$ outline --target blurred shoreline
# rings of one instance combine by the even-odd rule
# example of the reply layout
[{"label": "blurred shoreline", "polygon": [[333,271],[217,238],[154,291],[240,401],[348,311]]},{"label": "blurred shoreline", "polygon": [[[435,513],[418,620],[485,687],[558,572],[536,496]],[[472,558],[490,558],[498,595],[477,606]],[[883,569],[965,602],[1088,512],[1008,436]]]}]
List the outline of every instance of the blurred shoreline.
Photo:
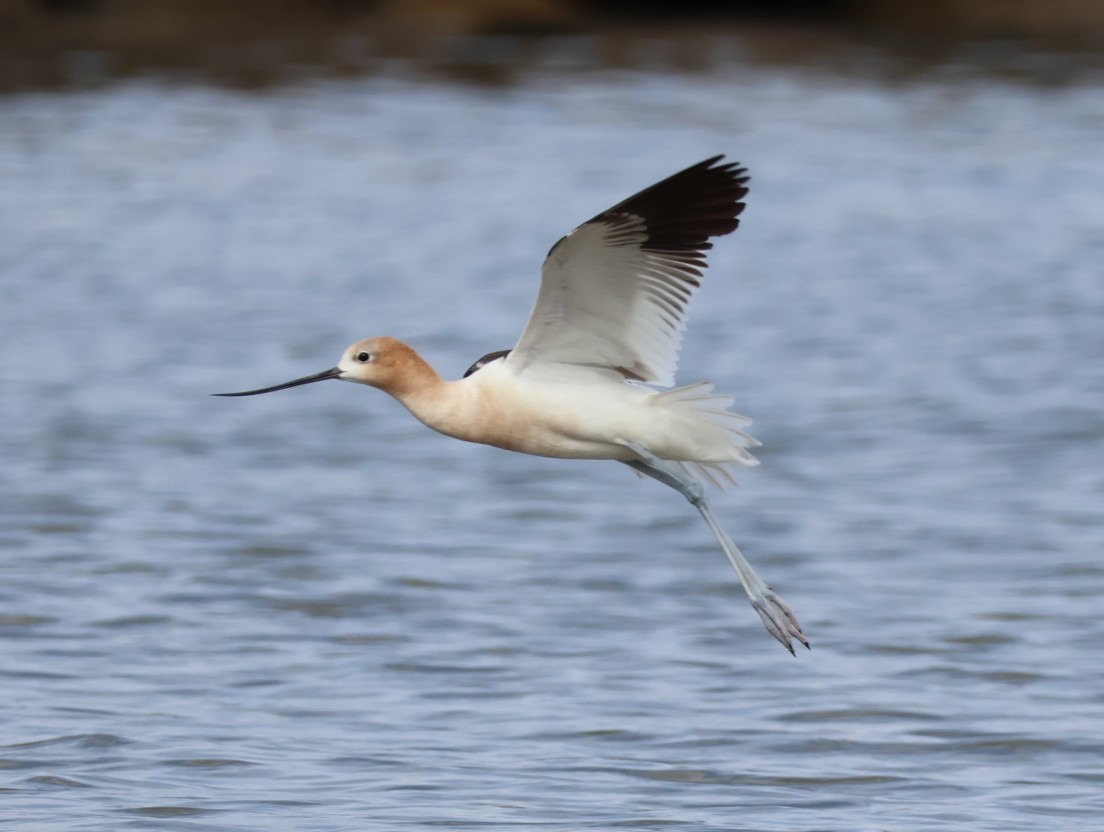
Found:
[{"label": "blurred shoreline", "polygon": [[1051,4],[943,2],[918,11],[911,6],[857,2],[791,4],[789,13],[765,13],[763,4],[746,4],[751,11],[719,14],[692,3],[684,14],[663,13],[662,4],[645,4],[633,15],[609,12],[608,7],[550,0],[480,0],[466,4],[413,0],[385,3],[342,0],[219,3],[213,0],[0,0],[0,94],[38,90],[91,88],[135,78],[258,89],[326,77],[355,77],[399,70],[477,83],[508,83],[530,70],[640,69],[700,72],[736,58],[751,63],[802,65],[891,79],[912,76],[949,65],[1031,83],[1062,84],[1104,71],[1104,5],[1064,2]]}]

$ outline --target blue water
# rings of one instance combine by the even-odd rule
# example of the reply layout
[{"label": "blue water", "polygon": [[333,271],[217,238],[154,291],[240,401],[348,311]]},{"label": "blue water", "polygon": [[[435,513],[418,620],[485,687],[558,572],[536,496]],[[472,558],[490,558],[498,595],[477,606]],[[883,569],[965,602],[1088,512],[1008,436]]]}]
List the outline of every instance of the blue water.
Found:
[{"label": "blue water", "polygon": [[[731,63],[698,74],[537,71],[493,90],[405,76],[314,83],[257,94],[137,82],[86,92],[0,98],[0,797],[4,828],[46,830],[676,829],[681,830],[1100,830],[1104,824],[1104,271],[1104,89],[1091,81],[1037,88],[949,70],[894,81]],[[512,346],[530,309],[544,252],[571,226],[655,180],[719,151],[748,164],[754,179],[741,230],[718,244],[686,338],[679,380],[713,379],[754,420],[763,464],[713,504],[749,559],[795,608],[815,648],[792,659],[765,633],[705,526],[679,496],[612,463],[548,461],[455,442],[429,432],[379,392],[329,383],[241,401],[206,394],[267,385],[333,366],[346,344],[369,334],[402,336],[453,378],[482,353]]]}]

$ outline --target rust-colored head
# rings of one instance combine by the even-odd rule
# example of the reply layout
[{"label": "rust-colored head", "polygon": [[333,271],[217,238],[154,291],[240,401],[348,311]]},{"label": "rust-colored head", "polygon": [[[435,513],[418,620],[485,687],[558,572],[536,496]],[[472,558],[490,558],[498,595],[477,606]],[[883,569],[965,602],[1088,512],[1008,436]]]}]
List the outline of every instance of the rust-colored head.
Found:
[{"label": "rust-colored head", "polygon": [[262,394],[324,380],[333,379],[357,382],[380,389],[397,396],[413,391],[440,378],[433,369],[411,347],[395,338],[383,336],[361,340],[346,349],[338,365],[326,371],[269,387],[254,390],[214,395],[230,397]]},{"label": "rust-colored head", "polygon": [[438,376],[413,348],[398,339],[384,336],[358,341],[346,349],[337,368],[341,372],[340,379],[368,385],[396,395],[415,389]]}]

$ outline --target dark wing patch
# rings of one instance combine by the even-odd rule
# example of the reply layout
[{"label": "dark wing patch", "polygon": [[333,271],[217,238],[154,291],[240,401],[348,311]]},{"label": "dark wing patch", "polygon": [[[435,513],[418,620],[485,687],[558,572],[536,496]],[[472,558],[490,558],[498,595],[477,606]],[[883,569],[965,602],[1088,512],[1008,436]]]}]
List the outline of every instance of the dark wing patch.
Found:
[{"label": "dark wing patch", "polygon": [[463,378],[467,378],[488,364],[494,361],[504,357],[512,351],[508,349],[488,353],[471,365],[463,375]]},{"label": "dark wing patch", "polygon": [[[747,184],[750,178],[745,167],[735,162],[719,163],[725,157],[721,154],[705,160],[652,185],[592,218],[589,223],[615,224],[618,216],[631,215],[644,219],[647,236],[643,249],[655,253],[678,256],[683,262],[691,261],[697,272],[705,268],[704,252],[713,247],[708,238],[726,235],[736,230],[745,204],[741,201],[748,193]],[[549,254],[562,242],[562,238],[550,249]]]},{"label": "dark wing patch", "polygon": [[620,213],[634,215],[643,218],[648,237],[643,246],[644,250],[672,257],[699,274],[705,267],[705,252],[713,247],[708,238],[730,234],[739,226],[738,216],[746,206],[741,200],[747,195],[747,169],[736,163],[717,164],[724,158],[719,154],[671,176],[614,206],[591,220],[605,223]]}]

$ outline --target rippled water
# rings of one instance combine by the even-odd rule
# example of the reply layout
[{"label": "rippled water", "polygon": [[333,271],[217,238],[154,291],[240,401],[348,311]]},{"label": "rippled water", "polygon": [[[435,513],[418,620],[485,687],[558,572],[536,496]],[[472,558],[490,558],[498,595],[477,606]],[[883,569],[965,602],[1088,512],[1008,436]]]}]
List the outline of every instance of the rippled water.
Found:
[{"label": "rippled water", "polygon": [[[256,95],[146,84],[0,100],[0,416],[1,816],[12,829],[327,830],[419,828],[777,830],[1097,830],[1104,810],[1104,530],[1104,155],[1104,96],[1099,85],[1029,88],[947,72],[892,85],[803,71],[733,65],[702,75],[544,73],[496,90],[392,78],[320,84]],[[677,495],[612,463],[550,461],[457,443],[428,432],[381,393],[330,383],[242,401],[207,397],[332,367],[345,344],[370,333],[403,336],[452,377],[486,351],[511,346],[533,301],[542,254],[568,228],[647,183],[718,151],[750,164],[754,182],[741,231],[720,243],[686,338],[681,379],[714,378],[756,422],[763,465],[715,503],[734,539],[799,613],[815,648],[792,659],[763,631],[705,526]]]}]

